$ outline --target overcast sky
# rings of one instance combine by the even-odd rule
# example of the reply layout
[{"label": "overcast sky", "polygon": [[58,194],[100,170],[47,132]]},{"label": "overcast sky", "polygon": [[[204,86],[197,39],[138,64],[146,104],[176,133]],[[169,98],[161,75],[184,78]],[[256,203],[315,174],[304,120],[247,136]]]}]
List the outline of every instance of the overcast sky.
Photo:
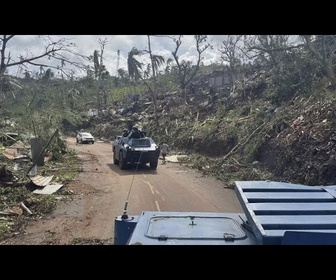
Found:
[{"label": "overcast sky", "polygon": [[[100,50],[99,40],[104,41],[106,38],[106,45],[104,50],[103,63],[111,75],[116,75],[118,55],[118,50],[120,50],[119,67],[127,71],[127,54],[134,46],[140,50],[148,50],[148,42],[147,35],[61,35],[52,35],[51,37],[56,40],[65,38],[76,44],[75,51],[84,55],[89,56],[93,54],[94,50]],[[16,35],[7,45],[13,59],[18,60],[19,54],[26,54],[27,51],[37,55],[43,51],[44,41],[36,35]],[[175,44],[172,39],[160,36],[151,36],[151,48],[153,53],[164,57],[165,59],[172,58],[171,52],[175,49]],[[193,35],[184,35],[182,39],[182,44],[179,49],[178,54],[181,59],[190,60],[195,63],[197,58],[197,53],[195,47],[195,43]],[[221,61],[218,49],[227,35],[209,35],[208,40],[214,47],[213,51],[207,51],[203,53],[204,59],[203,61],[205,65]],[[11,74],[15,73],[14,68],[9,70]],[[33,70],[37,71],[38,67]]]}]

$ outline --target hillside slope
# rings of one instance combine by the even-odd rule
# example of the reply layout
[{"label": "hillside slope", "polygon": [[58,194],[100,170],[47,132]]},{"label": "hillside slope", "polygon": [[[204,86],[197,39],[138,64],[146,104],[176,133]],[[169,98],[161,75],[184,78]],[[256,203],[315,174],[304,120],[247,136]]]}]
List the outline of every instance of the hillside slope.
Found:
[{"label": "hillside slope", "polygon": [[[158,101],[159,127],[154,127],[152,103],[144,96],[134,103],[124,104],[112,114],[108,114],[99,118],[91,119],[86,127],[92,127],[97,135],[111,140],[116,135],[130,122],[144,128],[160,144],[164,138],[174,152],[188,154],[189,158],[184,162],[208,175],[213,175],[226,182],[230,185],[234,180],[261,180],[270,179],[312,185],[327,185],[336,184],[336,163],[335,154],[336,144],[335,99],[333,95],[333,91],[321,83],[312,94],[306,96],[298,94],[290,101],[280,106],[276,107],[264,98],[269,86],[264,79],[253,87],[249,96],[244,95],[238,91],[233,95],[224,94],[215,98],[206,90],[192,94],[187,105],[182,97],[175,93],[165,92]],[[201,84],[200,88],[207,89],[207,84]]]}]

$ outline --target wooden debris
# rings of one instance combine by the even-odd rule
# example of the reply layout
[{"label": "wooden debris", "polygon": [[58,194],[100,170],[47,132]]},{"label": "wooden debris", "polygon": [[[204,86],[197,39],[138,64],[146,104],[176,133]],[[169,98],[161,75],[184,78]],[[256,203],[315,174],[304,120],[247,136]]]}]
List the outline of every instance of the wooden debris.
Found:
[{"label": "wooden debris", "polygon": [[27,206],[22,202],[21,201],[20,205],[24,211],[25,210],[29,215],[32,215],[33,214]]},{"label": "wooden debris", "polygon": [[9,216],[19,216],[23,214],[21,213],[23,213],[21,208],[19,207],[12,207],[11,209],[7,209],[3,211],[0,211],[0,215]]}]

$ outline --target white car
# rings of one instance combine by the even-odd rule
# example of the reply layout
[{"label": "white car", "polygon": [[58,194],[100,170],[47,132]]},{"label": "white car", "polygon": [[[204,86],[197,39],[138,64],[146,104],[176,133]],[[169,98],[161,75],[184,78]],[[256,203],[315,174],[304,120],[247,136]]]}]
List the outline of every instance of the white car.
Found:
[{"label": "white car", "polygon": [[93,137],[91,133],[87,132],[78,132],[76,138],[76,142],[79,143],[89,143],[94,144],[95,140],[95,138]]}]

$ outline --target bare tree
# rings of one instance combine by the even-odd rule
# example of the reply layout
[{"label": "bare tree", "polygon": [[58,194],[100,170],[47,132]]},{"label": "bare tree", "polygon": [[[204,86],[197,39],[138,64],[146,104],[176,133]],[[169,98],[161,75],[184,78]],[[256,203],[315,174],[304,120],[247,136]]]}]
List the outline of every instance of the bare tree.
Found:
[{"label": "bare tree", "polygon": [[241,49],[248,59],[253,61],[257,61],[261,64],[267,66],[272,67],[277,65],[281,59],[283,53],[293,49],[301,48],[302,45],[295,43],[291,43],[289,39],[292,37],[289,35],[257,35],[250,36],[244,35],[244,47]]},{"label": "bare tree", "polygon": [[[7,68],[18,67],[22,67],[27,69],[28,65],[56,69],[60,71],[69,77],[73,70],[64,66],[68,64],[84,70],[85,67],[83,63],[72,60],[68,55],[76,56],[77,58],[86,59],[86,57],[77,53],[73,50],[76,45],[70,42],[66,39],[62,39],[54,41],[51,36],[40,36],[38,37],[44,40],[45,46],[43,51],[36,55],[32,55],[29,51],[24,55],[20,54],[18,58],[14,58],[8,50],[8,45],[9,41],[13,39],[17,35],[3,35],[0,38],[0,78],[6,73]],[[59,60],[60,64],[55,66],[54,62]],[[51,64],[44,62],[46,57]]]},{"label": "bare tree", "polygon": [[336,85],[336,77],[334,69],[335,62],[336,46],[336,35],[321,35],[317,36],[307,35],[302,36],[308,48],[311,52],[322,64],[330,80],[335,87]]},{"label": "bare tree", "polygon": [[107,44],[107,38],[103,39],[105,40],[99,39],[100,51],[95,50],[92,58],[94,63],[94,69],[95,77],[98,81],[97,88],[97,105],[98,115],[100,110],[101,104],[101,94],[103,94],[103,99],[106,100],[106,96],[105,95],[106,93],[103,87],[103,86],[102,82],[104,78],[108,73],[104,64],[103,63],[103,56],[106,44]]},{"label": "bare tree", "polygon": [[213,47],[207,41],[207,35],[195,35],[194,37],[196,45],[197,55],[198,53],[196,65],[192,67],[192,63],[189,61],[184,61],[186,60],[179,61],[179,58],[177,54],[180,47],[182,43],[182,34],[177,38],[172,38],[176,45],[175,49],[172,53],[174,59],[177,65],[178,73],[179,85],[185,97],[185,101],[187,104],[187,95],[186,88],[193,79],[197,73],[199,69],[201,63],[203,59],[202,55],[208,48],[212,49]]},{"label": "bare tree", "polygon": [[[86,57],[75,52],[74,49],[76,45],[65,39],[53,40],[51,36],[37,36],[44,41],[44,50],[35,55],[27,49],[25,54],[21,54],[16,57],[13,57],[10,51],[9,44],[10,41],[18,35],[2,35],[0,38],[0,92],[1,96],[0,104],[2,105],[5,99],[5,92],[10,90],[8,86],[11,76],[7,75],[7,71],[11,68],[17,67],[23,69],[28,73],[28,66],[38,67],[44,72],[43,66],[44,67],[51,69],[56,69],[71,79],[75,69],[79,69],[84,70],[86,66],[82,63],[82,59],[86,60]],[[75,67],[66,67],[67,64]],[[60,63],[56,66],[55,61]],[[77,57],[77,61],[73,60]],[[47,72],[51,74],[51,70]]]},{"label": "bare tree", "polygon": [[231,80],[231,86],[232,86],[235,80],[235,75],[237,72],[237,67],[242,64],[241,63],[241,59],[242,53],[241,53],[239,48],[239,44],[242,43],[242,35],[228,35],[226,40],[223,41],[220,49],[217,49],[220,51],[221,55],[221,59],[228,64],[229,73]]},{"label": "bare tree", "polygon": [[97,50],[95,50],[93,55],[94,69],[95,78],[99,80],[101,76],[100,73],[100,68],[99,55],[99,51]]}]

